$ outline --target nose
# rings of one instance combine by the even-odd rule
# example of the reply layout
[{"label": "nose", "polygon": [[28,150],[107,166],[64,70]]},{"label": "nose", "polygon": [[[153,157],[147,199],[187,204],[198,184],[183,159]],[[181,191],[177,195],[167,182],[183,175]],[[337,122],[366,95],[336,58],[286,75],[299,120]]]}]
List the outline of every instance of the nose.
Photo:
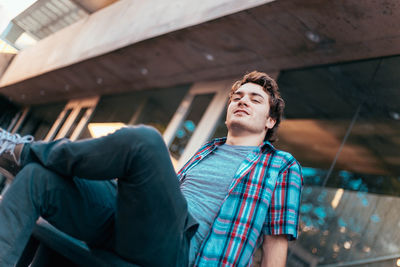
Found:
[{"label": "nose", "polygon": [[242,97],[241,97],[238,103],[239,107],[241,105],[243,105],[247,106],[248,104],[249,99],[247,95],[246,95]]}]

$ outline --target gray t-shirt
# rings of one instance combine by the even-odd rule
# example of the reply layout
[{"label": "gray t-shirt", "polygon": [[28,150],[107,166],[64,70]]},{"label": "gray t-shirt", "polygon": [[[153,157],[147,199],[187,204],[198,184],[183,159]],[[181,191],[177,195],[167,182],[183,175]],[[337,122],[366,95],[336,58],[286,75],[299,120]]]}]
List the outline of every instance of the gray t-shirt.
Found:
[{"label": "gray t-shirt", "polygon": [[247,155],[257,147],[251,146],[236,146],[224,144],[216,149],[196,165],[190,169],[181,185],[181,190],[188,203],[188,209],[192,216],[199,222],[199,226],[198,230],[191,241],[189,255],[189,260],[190,266],[193,265],[195,257],[200,247],[202,242],[210,229],[212,223],[221,205],[227,194],[235,173],[238,168]]}]

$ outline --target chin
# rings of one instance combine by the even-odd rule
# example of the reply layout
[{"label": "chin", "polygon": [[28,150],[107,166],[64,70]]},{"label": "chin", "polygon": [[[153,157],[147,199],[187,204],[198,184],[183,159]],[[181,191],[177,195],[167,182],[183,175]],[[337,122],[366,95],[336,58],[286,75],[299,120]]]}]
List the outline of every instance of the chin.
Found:
[{"label": "chin", "polygon": [[249,121],[241,120],[231,120],[227,125],[228,130],[233,129],[248,129],[250,128],[248,124],[249,124]]},{"label": "chin", "polygon": [[233,132],[231,133],[235,132],[239,133],[240,132],[245,132],[253,134],[263,133],[265,135],[266,132],[263,132],[266,130],[262,127],[258,127],[248,119],[243,119],[245,120],[232,120],[226,123],[226,124],[228,131]]}]

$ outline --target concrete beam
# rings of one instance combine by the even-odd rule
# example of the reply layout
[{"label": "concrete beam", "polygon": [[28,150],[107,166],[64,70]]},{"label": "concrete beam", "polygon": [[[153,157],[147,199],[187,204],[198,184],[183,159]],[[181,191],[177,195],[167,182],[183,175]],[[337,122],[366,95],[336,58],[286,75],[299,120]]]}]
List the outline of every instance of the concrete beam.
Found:
[{"label": "concrete beam", "polygon": [[15,54],[5,53],[0,53],[0,78],[1,78],[3,74],[6,70],[13,58],[14,58]]},{"label": "concrete beam", "polygon": [[75,4],[79,6],[89,13],[93,13],[119,0],[72,0]]},{"label": "concrete beam", "polygon": [[147,1],[135,0],[121,0],[91,15],[86,19],[80,21],[42,40],[32,47],[20,52],[6,71],[0,81],[0,88],[9,85],[91,58],[98,56],[135,43],[181,29],[231,14],[273,1],[274,0],[255,0],[247,1],[223,0],[218,1],[210,0],[198,1],[176,0],[172,1],[156,0]]}]

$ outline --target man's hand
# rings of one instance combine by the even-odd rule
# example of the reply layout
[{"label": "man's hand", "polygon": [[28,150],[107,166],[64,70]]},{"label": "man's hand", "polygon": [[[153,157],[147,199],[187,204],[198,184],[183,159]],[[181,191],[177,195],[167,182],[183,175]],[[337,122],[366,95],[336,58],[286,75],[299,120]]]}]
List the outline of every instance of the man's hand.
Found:
[{"label": "man's hand", "polygon": [[283,267],[286,265],[286,261],[288,245],[288,241],[286,235],[265,235],[262,247],[262,258],[261,267]]}]

